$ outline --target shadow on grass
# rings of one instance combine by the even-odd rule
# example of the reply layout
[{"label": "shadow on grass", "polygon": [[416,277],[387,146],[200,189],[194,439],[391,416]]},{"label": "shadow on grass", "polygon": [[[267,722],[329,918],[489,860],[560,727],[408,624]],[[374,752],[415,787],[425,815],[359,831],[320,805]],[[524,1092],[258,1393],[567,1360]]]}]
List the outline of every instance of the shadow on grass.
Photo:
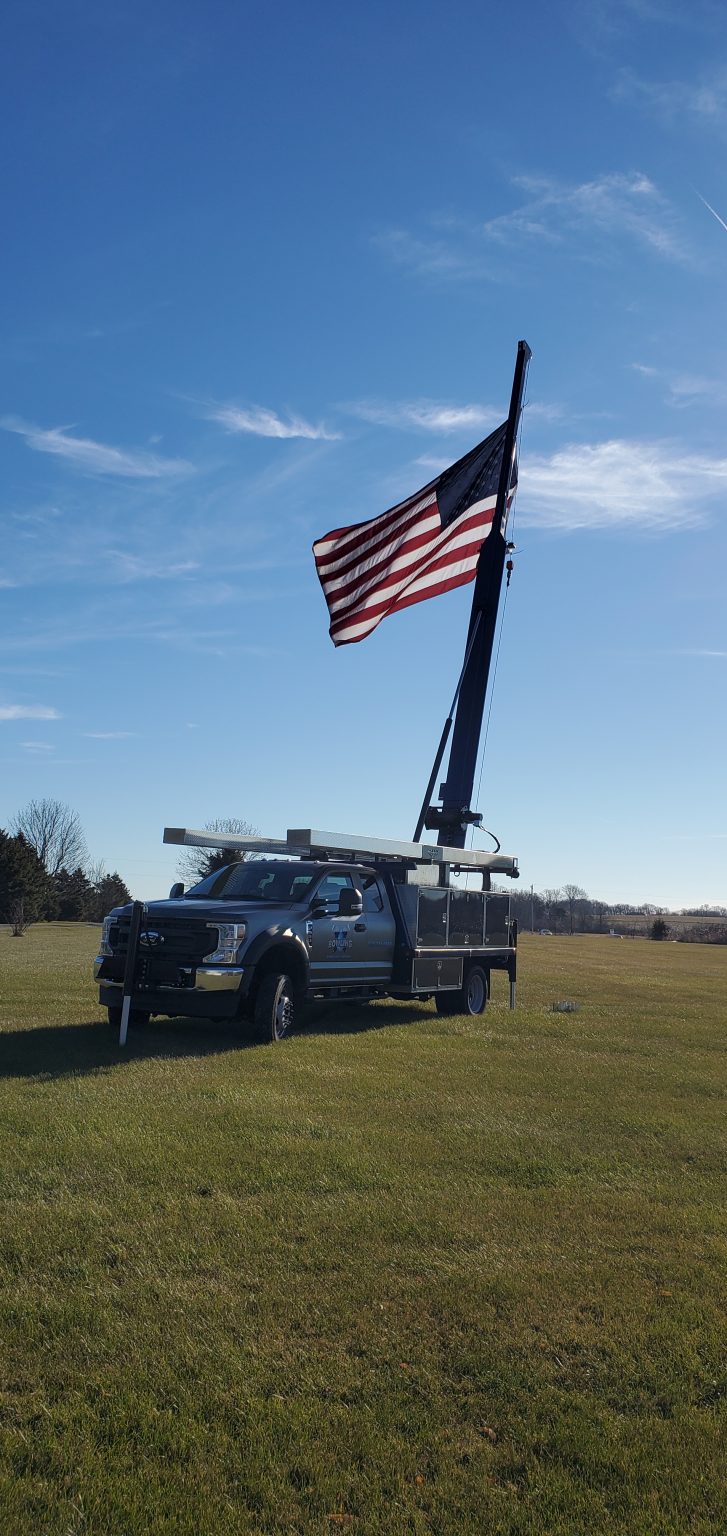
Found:
[{"label": "shadow on grass", "polygon": [[151,1023],[147,1026],[129,1026],[126,1047],[119,1047],[119,1031],[103,1021],[61,1024],[0,1033],[0,1078],[21,1077],[56,1078],[95,1072],[134,1061],[152,1058],[202,1057],[240,1049],[253,1044],[242,1034],[240,1025],[211,1024],[206,1021],[179,1018]]},{"label": "shadow on grass", "polygon": [[[34,1077],[52,1079],[101,1071],[135,1061],[149,1059],[198,1058],[249,1049],[269,1049],[250,1039],[244,1022],[214,1022],[202,1019],[179,1017],[153,1020],[147,1025],[130,1025],[125,1048],[119,1045],[118,1029],[101,1020],[6,1031],[0,1031],[0,1078]],[[409,1023],[422,1016],[420,1008],[380,1006],[374,1008],[351,1005],[337,1009],[333,1005],[311,1009],[300,1035],[353,1034]],[[284,1052],[285,1044],[276,1048]]]},{"label": "shadow on grass", "polygon": [[311,1008],[301,1033],[310,1034],[356,1034],[414,1023],[426,1017],[422,1004],[397,1004],[380,1002],[374,1005],[339,1004],[315,1005]]}]

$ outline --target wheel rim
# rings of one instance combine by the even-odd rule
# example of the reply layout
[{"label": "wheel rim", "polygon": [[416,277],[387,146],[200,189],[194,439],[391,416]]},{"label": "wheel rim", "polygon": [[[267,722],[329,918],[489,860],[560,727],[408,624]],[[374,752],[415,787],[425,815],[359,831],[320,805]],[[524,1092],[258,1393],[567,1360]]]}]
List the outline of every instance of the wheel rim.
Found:
[{"label": "wheel rim", "polygon": [[467,997],[468,1009],[472,1014],[480,1013],[483,1008],[486,994],[484,978],[480,972],[476,972],[468,979]]},{"label": "wheel rim", "polygon": [[291,1033],[294,1021],[294,1007],[292,999],[287,992],[282,991],[277,999],[275,1011],[275,1027],[276,1037],[280,1039]]}]

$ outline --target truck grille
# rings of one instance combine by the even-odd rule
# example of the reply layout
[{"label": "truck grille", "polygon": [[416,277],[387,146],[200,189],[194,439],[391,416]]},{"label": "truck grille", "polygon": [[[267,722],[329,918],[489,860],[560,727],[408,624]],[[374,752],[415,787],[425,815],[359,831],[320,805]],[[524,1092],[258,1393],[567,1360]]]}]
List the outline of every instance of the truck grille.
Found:
[{"label": "truck grille", "polygon": [[[157,923],[150,917],[142,926],[140,937],[139,958],[153,958],[160,961],[191,965],[202,961],[204,957],[215,949],[217,941],[216,929],[204,921],[163,919]],[[130,919],[122,918],[111,928],[110,942],[114,952],[114,959],[125,960],[128,947]]]}]

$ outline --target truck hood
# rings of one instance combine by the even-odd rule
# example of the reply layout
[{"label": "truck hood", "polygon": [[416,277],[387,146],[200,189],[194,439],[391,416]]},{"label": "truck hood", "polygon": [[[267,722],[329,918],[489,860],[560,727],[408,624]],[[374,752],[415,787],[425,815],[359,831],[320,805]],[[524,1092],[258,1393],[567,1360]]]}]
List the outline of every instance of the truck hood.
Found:
[{"label": "truck hood", "polygon": [[[187,922],[191,920],[214,923],[243,921],[248,914],[253,915],[266,914],[271,925],[279,923],[285,918],[287,927],[292,913],[303,909],[306,904],[277,903],[263,900],[237,899],[220,900],[198,899],[186,900],[182,898],[174,900],[160,900],[146,903],[147,923],[170,921]],[[117,918],[131,915],[132,904],[114,908],[111,916]]]}]

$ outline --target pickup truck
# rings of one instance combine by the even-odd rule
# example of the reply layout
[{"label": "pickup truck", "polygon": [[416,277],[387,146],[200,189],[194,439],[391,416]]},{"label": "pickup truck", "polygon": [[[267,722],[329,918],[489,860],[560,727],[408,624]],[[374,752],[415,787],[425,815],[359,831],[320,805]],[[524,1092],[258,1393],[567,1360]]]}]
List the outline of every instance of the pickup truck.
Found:
[{"label": "pickup truck", "polygon": [[[417,872],[399,864],[307,859],[258,858],[224,866],[185,892],[175,885],[169,898],[145,905],[133,981],[130,1020],[141,1024],[154,1015],[243,1020],[257,1041],[278,1042],[291,1034],[308,1003],[320,1001],[359,1002],[382,997],[434,999],[439,1013],[482,1013],[487,1003],[493,969],[508,973],[513,1006],[516,969],[516,932],[507,895],[433,883],[411,883]],[[93,970],[111,1024],[119,1025],[132,908],[118,907],[104,919],[100,949]]]}]

